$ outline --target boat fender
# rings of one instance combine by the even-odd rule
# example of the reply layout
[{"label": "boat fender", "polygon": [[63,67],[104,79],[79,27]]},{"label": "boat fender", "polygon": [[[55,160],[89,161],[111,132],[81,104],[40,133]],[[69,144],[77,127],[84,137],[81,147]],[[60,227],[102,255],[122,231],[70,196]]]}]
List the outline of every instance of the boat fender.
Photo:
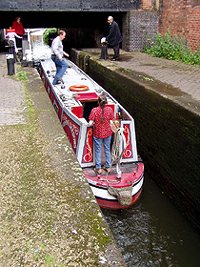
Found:
[{"label": "boat fender", "polygon": [[131,205],[132,201],[132,186],[121,188],[115,188],[111,186],[109,186],[108,189],[108,193],[113,196],[117,197],[119,203],[123,206],[127,206]]},{"label": "boat fender", "polygon": [[72,91],[78,92],[85,91],[86,91],[90,88],[86,85],[78,84],[77,85],[73,85],[69,87],[69,90]]}]

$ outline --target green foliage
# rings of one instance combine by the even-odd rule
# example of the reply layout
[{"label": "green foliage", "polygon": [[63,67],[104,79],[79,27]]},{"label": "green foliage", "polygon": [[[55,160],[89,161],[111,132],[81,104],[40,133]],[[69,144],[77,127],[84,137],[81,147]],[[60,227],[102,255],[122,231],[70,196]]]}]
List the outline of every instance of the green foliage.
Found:
[{"label": "green foliage", "polygon": [[45,44],[50,45],[51,45],[52,40],[56,37],[57,33],[57,29],[55,28],[49,28],[45,30],[43,34],[43,40]]},{"label": "green foliage", "polygon": [[179,61],[183,62],[187,64],[195,64],[200,65],[200,49],[195,52],[192,52],[187,46],[186,40],[183,38],[176,36],[172,37],[168,31],[163,37],[159,32],[155,37],[155,41],[150,45],[146,45],[145,49],[144,47],[144,52],[152,55],[156,57],[162,57],[167,59]]},{"label": "green foliage", "polygon": [[46,255],[45,256],[45,262],[46,266],[53,266],[51,267],[55,266],[56,260],[55,262],[55,257],[49,254],[48,254]]},{"label": "green foliage", "polygon": [[17,74],[17,79],[22,81],[26,81],[27,79],[27,73],[24,71],[18,71]]}]

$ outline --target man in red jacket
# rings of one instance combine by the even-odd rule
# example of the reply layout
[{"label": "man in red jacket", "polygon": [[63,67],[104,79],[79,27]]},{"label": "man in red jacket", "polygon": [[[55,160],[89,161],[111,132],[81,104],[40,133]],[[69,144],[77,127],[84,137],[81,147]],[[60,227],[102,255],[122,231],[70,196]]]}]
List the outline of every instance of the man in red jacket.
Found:
[{"label": "man in red jacket", "polygon": [[[25,32],[24,29],[22,22],[21,24],[21,19],[20,17],[16,17],[16,18],[12,25],[12,28],[15,29],[15,33],[21,37],[22,37]],[[22,38],[19,38],[15,37],[16,39],[16,44],[17,48],[22,48]]]}]

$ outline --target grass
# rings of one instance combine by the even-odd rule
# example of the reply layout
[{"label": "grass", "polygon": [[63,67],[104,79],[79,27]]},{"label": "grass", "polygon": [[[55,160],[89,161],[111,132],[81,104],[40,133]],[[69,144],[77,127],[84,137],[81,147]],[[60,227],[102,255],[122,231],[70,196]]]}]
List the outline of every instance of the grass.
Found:
[{"label": "grass", "polygon": [[25,71],[21,70],[17,72],[17,79],[24,82],[27,81],[28,77],[27,79],[27,73]]}]

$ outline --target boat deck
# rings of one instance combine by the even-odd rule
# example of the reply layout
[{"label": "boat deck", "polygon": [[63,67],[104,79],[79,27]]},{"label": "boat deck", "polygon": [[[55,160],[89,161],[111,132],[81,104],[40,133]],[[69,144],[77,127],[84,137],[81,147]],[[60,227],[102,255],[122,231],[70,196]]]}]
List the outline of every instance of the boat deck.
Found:
[{"label": "boat deck", "polygon": [[[124,163],[120,164],[120,169],[122,172],[123,173],[134,173],[134,171],[136,172],[138,168],[138,166],[135,162],[135,164],[131,163],[122,164]],[[95,168],[84,168],[84,172],[88,174],[91,177],[96,177],[96,175]],[[114,176],[115,178],[117,174],[116,168],[116,165],[113,165],[110,170],[109,174]],[[107,172],[102,167],[102,172],[101,176],[107,176]]]},{"label": "boat deck", "polygon": [[[95,82],[80,69],[74,64],[72,62],[68,60],[68,67],[63,77],[64,85],[63,89],[61,85],[57,85],[54,87],[58,89],[57,90],[61,89],[62,93],[68,95],[68,97],[73,97],[74,93],[74,92],[69,89],[72,85],[77,84],[81,85],[82,84],[83,84],[88,87],[88,90],[84,92],[81,92],[81,94],[88,93],[100,92],[102,90],[100,86]],[[50,59],[48,59],[44,61],[43,60],[42,65],[48,75],[48,80],[49,78],[50,83],[52,83],[56,71],[54,62]]]}]

